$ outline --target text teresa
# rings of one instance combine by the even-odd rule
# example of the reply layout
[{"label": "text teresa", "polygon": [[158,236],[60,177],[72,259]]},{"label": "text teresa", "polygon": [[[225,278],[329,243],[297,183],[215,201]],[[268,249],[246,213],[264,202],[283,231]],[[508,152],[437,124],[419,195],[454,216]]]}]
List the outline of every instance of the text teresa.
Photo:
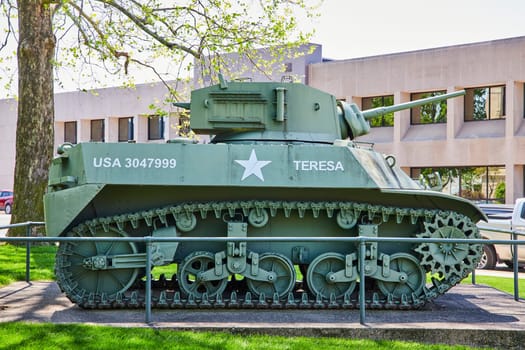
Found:
[{"label": "text teresa", "polygon": [[321,160],[322,161],[312,160],[306,160],[302,161],[293,161],[295,166],[295,170],[300,171],[326,171],[330,172],[335,171],[344,171],[343,165],[341,161]]}]

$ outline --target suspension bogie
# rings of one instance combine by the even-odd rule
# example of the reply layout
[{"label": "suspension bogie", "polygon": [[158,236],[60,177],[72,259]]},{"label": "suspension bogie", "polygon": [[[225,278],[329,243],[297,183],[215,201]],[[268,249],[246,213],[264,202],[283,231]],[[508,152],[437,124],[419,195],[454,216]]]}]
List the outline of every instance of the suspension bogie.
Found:
[{"label": "suspension bogie", "polygon": [[[296,241],[292,237],[433,237],[445,233],[454,238],[462,237],[475,238],[478,232],[468,218],[455,213],[364,205],[359,203],[345,202],[304,203],[260,202],[247,203],[226,202],[211,204],[212,214],[203,212],[201,204],[185,204],[136,214],[141,218],[123,223],[117,217],[89,221],[72,230],[71,235],[103,236],[109,232],[117,236],[134,236],[149,226],[152,237],[189,237],[197,239],[180,242],[152,242],[151,265],[172,269],[174,278],[169,284],[174,291],[171,302],[182,305],[189,301],[222,304],[226,300],[243,301],[255,299],[259,302],[292,305],[317,305],[348,307],[355,302],[361,273],[365,276],[369,305],[392,307],[418,307],[428,300],[444,292],[469,273],[480,257],[477,245],[450,245],[445,248],[431,244],[394,243],[386,244],[370,240],[364,243],[364,256],[360,256],[361,250],[358,243],[339,241]],[[125,301],[142,292],[134,289],[143,276],[147,258],[143,245],[132,243],[116,244],[109,249],[95,249],[81,245],[68,243],[61,245],[57,258],[58,281],[62,288],[78,305],[91,307],[90,294],[97,300]],[[286,232],[291,241],[242,241],[249,237],[281,237],[280,232]],[[118,280],[103,291],[93,289],[92,285],[109,280]],[[440,274],[431,286],[426,284],[426,273]],[[83,269],[91,275],[87,282],[75,280]],[[200,237],[230,237],[231,241],[207,241]],[[157,293],[165,299],[166,291]]]}]

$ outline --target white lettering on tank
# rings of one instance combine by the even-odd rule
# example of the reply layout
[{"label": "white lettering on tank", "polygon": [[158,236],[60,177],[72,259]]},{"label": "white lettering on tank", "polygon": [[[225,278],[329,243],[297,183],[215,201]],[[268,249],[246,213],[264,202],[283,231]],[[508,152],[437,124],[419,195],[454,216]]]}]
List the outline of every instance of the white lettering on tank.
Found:
[{"label": "white lettering on tank", "polygon": [[93,157],[93,167],[98,168],[123,168],[140,169],[172,169],[176,168],[177,164],[176,159],[172,158],[130,158],[97,157]]},{"label": "white lettering on tank", "polygon": [[293,161],[296,171],[318,171],[325,172],[344,171],[344,167],[341,161],[321,160],[322,161],[310,160],[299,161],[295,160]]},{"label": "white lettering on tank", "polygon": [[94,157],[93,160],[93,166],[97,168],[103,167],[106,168],[116,168],[116,167],[120,168],[121,166],[120,160],[118,158],[104,157]]}]

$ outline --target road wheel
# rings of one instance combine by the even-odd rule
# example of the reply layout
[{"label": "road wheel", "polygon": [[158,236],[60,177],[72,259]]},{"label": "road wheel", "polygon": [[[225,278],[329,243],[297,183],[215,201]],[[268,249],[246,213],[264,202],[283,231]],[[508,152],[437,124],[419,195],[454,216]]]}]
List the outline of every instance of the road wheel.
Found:
[{"label": "road wheel", "polygon": [[494,248],[490,245],[483,245],[483,250],[482,255],[479,262],[477,266],[477,269],[494,269],[496,265],[497,261],[496,253],[495,252]]},{"label": "road wheel", "polygon": [[11,214],[12,209],[11,204],[6,204],[4,209],[6,214],[9,215]]}]

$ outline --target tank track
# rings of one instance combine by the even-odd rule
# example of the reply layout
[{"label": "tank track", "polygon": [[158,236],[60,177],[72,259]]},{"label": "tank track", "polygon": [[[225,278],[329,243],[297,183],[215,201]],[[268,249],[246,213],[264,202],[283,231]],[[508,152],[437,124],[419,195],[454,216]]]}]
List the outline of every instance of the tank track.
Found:
[{"label": "tank track", "polygon": [[[204,219],[211,213],[218,219],[226,213],[233,217],[240,210],[246,217],[252,208],[267,209],[273,218],[280,209],[286,218],[295,210],[301,218],[310,213],[316,219],[323,210],[330,219],[340,210],[351,210],[357,215],[366,214],[368,218],[375,218],[381,222],[387,222],[392,216],[398,224],[407,219],[413,224],[420,222],[425,229],[417,237],[445,237],[458,238],[458,233],[462,233],[464,238],[480,238],[477,228],[469,218],[459,213],[448,211],[394,207],[351,202],[242,201],[230,202],[184,203],[172,206],[121,215],[88,220],[72,229],[67,236],[90,236],[101,230],[107,233],[113,228],[123,232],[125,225],[129,224],[135,229],[142,221],[149,227],[156,221],[167,225],[169,215],[177,216],[181,214],[198,214]],[[189,308],[246,309],[354,309],[359,308],[358,287],[351,293],[338,298],[332,295],[328,298],[312,295],[298,282],[295,289],[284,298],[275,295],[254,297],[250,292],[241,292],[237,289],[239,281],[231,281],[225,291],[210,299],[205,292],[200,300],[192,295],[184,296],[178,288],[177,278],[167,279],[161,274],[160,279],[152,281],[152,307],[171,309]],[[366,281],[366,309],[419,309],[427,302],[443,294],[466,277],[474,270],[481,255],[481,244],[460,245],[461,250],[465,251],[459,262],[447,265],[451,249],[442,245],[424,243],[417,246],[414,250],[419,257],[425,271],[432,274],[431,283],[425,285],[420,295],[406,294],[396,297],[391,294],[385,295],[376,288],[369,287],[375,283]],[[69,256],[72,242],[61,243],[56,259],[56,275],[59,286],[72,302],[83,308],[94,309],[105,309],[109,308],[126,309],[144,308],[145,304],[145,281],[140,279],[134,282],[130,288],[111,297],[103,293],[91,292],[79,288],[74,276],[68,269],[71,264]]]}]

